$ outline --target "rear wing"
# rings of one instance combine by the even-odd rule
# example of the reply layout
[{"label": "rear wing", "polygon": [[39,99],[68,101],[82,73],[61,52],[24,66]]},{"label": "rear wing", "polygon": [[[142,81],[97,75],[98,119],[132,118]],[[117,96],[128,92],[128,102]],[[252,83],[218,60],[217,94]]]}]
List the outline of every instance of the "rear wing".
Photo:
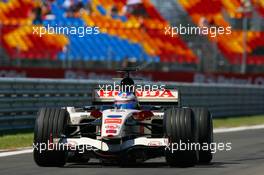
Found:
[{"label": "rear wing", "polygon": [[[180,104],[180,95],[178,90],[174,89],[164,89],[166,90],[149,91],[151,90],[143,91],[136,91],[135,94],[140,104],[144,105],[151,105],[166,106],[171,105],[175,106],[175,105],[179,106]],[[113,103],[114,102],[114,98],[117,94],[118,96],[119,91],[109,90],[103,90],[95,89],[93,95],[93,104],[100,105]]]}]

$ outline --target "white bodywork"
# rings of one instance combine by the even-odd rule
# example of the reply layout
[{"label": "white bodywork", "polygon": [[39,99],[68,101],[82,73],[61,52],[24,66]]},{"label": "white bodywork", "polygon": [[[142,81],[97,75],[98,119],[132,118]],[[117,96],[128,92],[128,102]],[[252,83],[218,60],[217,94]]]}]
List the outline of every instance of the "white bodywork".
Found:
[{"label": "white bodywork", "polygon": [[[128,126],[124,124],[130,120],[134,112],[138,112],[141,110],[121,109],[109,109],[102,111],[102,112],[102,122],[101,127],[97,128],[100,131],[101,135],[96,137],[96,139],[86,137],[74,138],[63,138],[63,143],[67,143],[74,146],[83,145],[87,145],[93,148],[93,151],[98,150],[110,152],[116,152],[124,150],[134,146],[159,147],[164,146],[168,146],[168,138],[156,138],[140,137],[124,141],[118,144],[110,144],[103,139],[115,139],[122,138],[129,135],[130,133],[135,131],[142,132],[142,128],[139,126]],[[141,96],[138,97],[139,102],[145,102],[149,101],[154,102],[178,102],[178,91],[167,91],[165,92],[140,92],[136,93]],[[75,107],[68,107],[66,108],[70,115],[70,124],[78,124],[84,119],[94,119],[90,114],[90,112],[76,112]],[[96,91],[94,97],[95,101],[100,102],[108,102],[113,101],[113,95],[115,92],[109,92]],[[153,115],[152,119],[162,119],[164,114],[163,112],[153,112],[154,116]],[[143,122],[147,123],[152,121],[151,120]],[[80,129],[78,126],[77,131]],[[54,141],[56,142],[56,138]]]},{"label": "white bodywork", "polygon": [[121,138],[125,136],[127,132],[126,133],[125,122],[131,117],[134,112],[138,112],[138,110],[131,110],[113,109],[109,109],[104,111],[103,110],[102,122],[101,133],[101,137],[110,137]]},{"label": "white bodywork", "polygon": [[[116,152],[124,150],[134,146],[150,146],[154,147],[167,146],[168,141],[167,138],[153,138],[141,137],[134,139],[128,140],[120,144],[109,144],[103,141],[102,138],[121,138],[125,136],[131,132],[139,129],[139,127],[128,127],[123,124],[131,117],[134,112],[138,112],[140,110],[127,110],[111,109],[103,111],[101,131],[101,136],[96,139],[89,138],[85,137],[77,138],[65,138],[62,142],[73,146],[78,147],[78,145],[88,145],[93,148],[93,151],[98,150],[112,152]],[[69,112],[72,124],[77,124],[83,119],[87,119],[91,118],[90,113],[84,112],[75,112],[75,107],[67,107],[67,111]],[[153,118],[162,118],[164,114],[161,112],[156,112]],[[113,133],[109,133],[109,129],[111,131],[116,131]],[[121,117],[115,117],[119,115]]]}]

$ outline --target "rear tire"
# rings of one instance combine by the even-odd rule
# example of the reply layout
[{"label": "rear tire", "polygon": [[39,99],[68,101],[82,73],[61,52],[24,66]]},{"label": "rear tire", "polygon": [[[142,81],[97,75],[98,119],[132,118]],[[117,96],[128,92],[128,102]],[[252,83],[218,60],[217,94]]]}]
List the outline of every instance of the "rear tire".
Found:
[{"label": "rear tire", "polygon": [[[38,115],[36,119],[34,131],[34,142],[35,146],[38,146],[38,150],[34,148],[33,154],[35,163],[40,166],[56,166],[60,167],[65,165],[67,156],[67,151],[65,150],[49,150],[47,149],[48,145],[48,140],[52,141],[53,137],[59,138],[61,135],[66,133],[66,128],[69,121],[69,116],[68,112],[64,109],[56,108],[41,108],[38,113]],[[46,149],[41,152],[40,153],[39,147],[40,149],[40,144],[45,144]]]},{"label": "rear tire", "polygon": [[[169,140],[170,148],[165,150],[165,155],[167,163],[171,166],[188,167],[193,166],[197,163],[198,159],[198,153],[194,148],[193,150],[189,149],[181,150],[179,148],[181,143],[182,144],[186,144],[197,143],[197,139],[195,119],[192,110],[188,108],[169,108],[165,113],[164,120],[164,124],[165,136],[170,139]],[[175,144],[178,146],[178,149],[172,150]]]},{"label": "rear tire", "polygon": [[[210,145],[213,141],[213,129],[212,118],[210,112],[205,108],[193,108],[193,111],[195,115],[199,135],[198,138],[199,143],[201,146],[205,144],[207,144],[209,148],[210,148]],[[199,150],[199,163],[210,163],[213,157],[210,149],[209,150]]]}]

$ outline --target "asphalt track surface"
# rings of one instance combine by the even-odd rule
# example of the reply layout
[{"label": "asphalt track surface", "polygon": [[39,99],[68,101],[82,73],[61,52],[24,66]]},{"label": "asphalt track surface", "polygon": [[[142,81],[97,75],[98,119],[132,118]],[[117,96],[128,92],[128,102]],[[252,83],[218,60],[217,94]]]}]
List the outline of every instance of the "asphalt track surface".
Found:
[{"label": "asphalt track surface", "polygon": [[168,174],[183,175],[264,175],[264,129],[257,129],[259,130],[238,131],[240,132],[221,133],[215,134],[215,142],[232,142],[232,150],[227,152],[218,152],[214,155],[214,159],[210,165],[200,165],[190,168],[172,168],[166,165],[165,159],[161,158],[150,160],[138,167],[128,168],[121,168],[117,166],[102,166],[97,160],[93,160],[89,163],[85,164],[68,164],[64,167],[60,168],[48,168],[38,167],[33,161],[32,154],[24,154],[5,157],[0,157],[0,174],[3,175],[75,175],[97,175],[102,174],[106,175],[110,174],[117,175],[128,175],[132,174],[143,175],[153,174],[162,175]]}]

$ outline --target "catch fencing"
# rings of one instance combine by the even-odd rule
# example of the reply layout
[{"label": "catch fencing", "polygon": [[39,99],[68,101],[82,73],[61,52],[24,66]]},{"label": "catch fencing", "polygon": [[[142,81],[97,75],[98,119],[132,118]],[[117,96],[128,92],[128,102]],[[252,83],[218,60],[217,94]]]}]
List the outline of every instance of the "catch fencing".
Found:
[{"label": "catch fencing", "polygon": [[[34,122],[38,109],[42,107],[46,107],[81,106],[85,106],[91,104],[93,88],[98,88],[98,84],[114,83],[110,81],[80,80],[66,80],[44,79],[0,78],[0,131],[7,130],[33,128],[34,126]],[[200,84],[174,83],[170,82],[166,83],[159,82],[158,85],[165,84],[170,88],[175,88],[179,90],[181,95],[181,105],[195,107],[197,106],[208,107],[214,117],[223,117],[249,115],[264,114],[264,88],[262,87],[249,85],[234,85]],[[143,82],[150,84],[155,84],[152,82]]]}]

